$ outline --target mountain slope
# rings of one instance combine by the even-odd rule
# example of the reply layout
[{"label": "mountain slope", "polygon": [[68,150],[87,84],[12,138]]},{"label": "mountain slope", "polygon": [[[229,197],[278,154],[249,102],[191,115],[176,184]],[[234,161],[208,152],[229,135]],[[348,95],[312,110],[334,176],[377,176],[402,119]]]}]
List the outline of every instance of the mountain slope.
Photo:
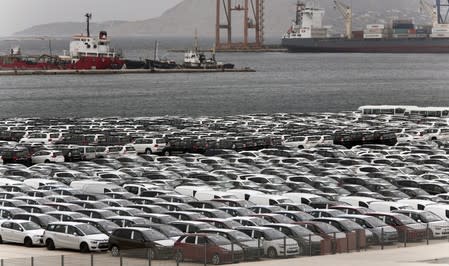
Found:
[{"label": "mountain slope", "polygon": [[[196,28],[201,36],[213,36],[215,32],[215,0],[185,0],[176,6],[168,10],[164,14],[157,18],[145,20],[128,22],[118,21],[92,24],[92,32],[96,32],[101,29],[108,30],[112,36],[154,35],[161,36],[193,36]],[[429,22],[430,18],[425,14],[418,14],[418,1],[402,0],[358,0],[353,2],[354,16],[354,29],[362,29],[364,24],[377,22],[386,23],[393,18],[403,18],[414,17],[418,23]],[[281,36],[290,25],[294,17],[296,0],[266,0],[265,24],[266,36]],[[81,23],[54,23],[43,25],[35,26],[15,34],[18,35],[33,35],[68,36],[84,31],[85,26]],[[316,0],[316,5],[326,8],[325,25],[333,25],[337,32],[343,29],[343,20],[341,16],[334,8],[331,0]],[[241,29],[234,23],[235,35],[241,34]],[[241,21],[242,17],[234,16],[233,21]],[[350,0],[343,0],[344,3]]]}]

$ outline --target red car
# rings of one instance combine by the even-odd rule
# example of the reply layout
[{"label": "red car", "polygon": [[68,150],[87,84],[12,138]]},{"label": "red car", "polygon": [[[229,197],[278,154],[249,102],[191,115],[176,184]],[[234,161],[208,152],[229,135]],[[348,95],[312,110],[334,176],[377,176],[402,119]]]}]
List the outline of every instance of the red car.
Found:
[{"label": "red car", "polygon": [[404,241],[415,242],[422,241],[426,236],[427,230],[426,226],[417,222],[411,218],[405,215],[398,213],[384,213],[377,212],[373,213],[369,213],[365,214],[376,217],[383,221],[387,224],[395,228],[398,232],[398,240],[404,242]]},{"label": "red car", "polygon": [[195,233],[197,234],[187,234],[180,237],[174,244],[175,255],[175,259],[179,262],[186,260],[197,262],[201,262],[211,263],[215,265],[226,263],[236,263],[242,261],[244,257],[242,248],[238,245],[234,245],[227,239],[219,235],[213,234]]},{"label": "red car", "polygon": [[326,223],[315,221],[304,221],[300,222],[295,223],[302,226],[323,238],[321,251],[323,255],[333,253],[333,252],[338,253],[342,253],[347,252],[348,248],[348,239],[345,233],[339,231],[338,229],[331,225]]}]

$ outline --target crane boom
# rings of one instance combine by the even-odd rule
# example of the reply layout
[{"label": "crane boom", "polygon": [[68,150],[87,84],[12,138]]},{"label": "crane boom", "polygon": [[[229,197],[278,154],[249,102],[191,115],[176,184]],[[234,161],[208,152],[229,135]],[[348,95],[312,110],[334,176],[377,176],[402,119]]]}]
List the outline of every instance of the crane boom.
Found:
[{"label": "crane boom", "polygon": [[438,16],[437,7],[435,6],[433,6],[425,0],[420,0],[420,10],[423,11],[423,10],[429,14],[432,18],[432,25],[434,26],[438,24]]},{"label": "crane boom", "polygon": [[342,15],[345,21],[345,34],[348,39],[352,39],[352,8],[340,2],[341,1],[334,0],[334,4],[335,4],[334,8],[338,10]]}]

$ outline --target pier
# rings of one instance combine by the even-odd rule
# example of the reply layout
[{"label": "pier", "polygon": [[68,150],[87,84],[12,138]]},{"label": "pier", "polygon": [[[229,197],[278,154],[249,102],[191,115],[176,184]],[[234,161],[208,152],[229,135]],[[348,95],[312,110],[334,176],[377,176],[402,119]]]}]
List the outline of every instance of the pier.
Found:
[{"label": "pier", "polygon": [[0,70],[0,76],[28,75],[94,75],[117,74],[168,74],[187,73],[191,74],[200,73],[229,73],[252,72],[257,72],[251,68],[244,68],[226,69],[222,68],[218,69],[194,69],[182,68],[180,69],[117,69],[97,70],[93,69],[87,70]]}]

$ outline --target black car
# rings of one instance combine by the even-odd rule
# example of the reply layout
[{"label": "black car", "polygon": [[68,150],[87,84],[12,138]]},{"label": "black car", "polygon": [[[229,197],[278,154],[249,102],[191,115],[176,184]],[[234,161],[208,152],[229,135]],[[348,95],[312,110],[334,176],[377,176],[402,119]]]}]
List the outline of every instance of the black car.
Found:
[{"label": "black car", "polygon": [[0,155],[1,155],[4,164],[16,163],[25,165],[30,166],[32,163],[31,159],[31,155],[28,150],[29,149],[23,148],[15,148],[11,149],[7,148],[9,149],[4,149],[0,151]]},{"label": "black car", "polygon": [[123,253],[134,256],[139,255],[146,257],[148,256],[152,259],[169,259],[173,258],[173,249],[174,241],[170,239],[161,233],[155,230],[147,228],[130,227],[126,228],[120,228],[113,231],[109,239],[109,249],[113,256],[118,256],[123,255]]}]

